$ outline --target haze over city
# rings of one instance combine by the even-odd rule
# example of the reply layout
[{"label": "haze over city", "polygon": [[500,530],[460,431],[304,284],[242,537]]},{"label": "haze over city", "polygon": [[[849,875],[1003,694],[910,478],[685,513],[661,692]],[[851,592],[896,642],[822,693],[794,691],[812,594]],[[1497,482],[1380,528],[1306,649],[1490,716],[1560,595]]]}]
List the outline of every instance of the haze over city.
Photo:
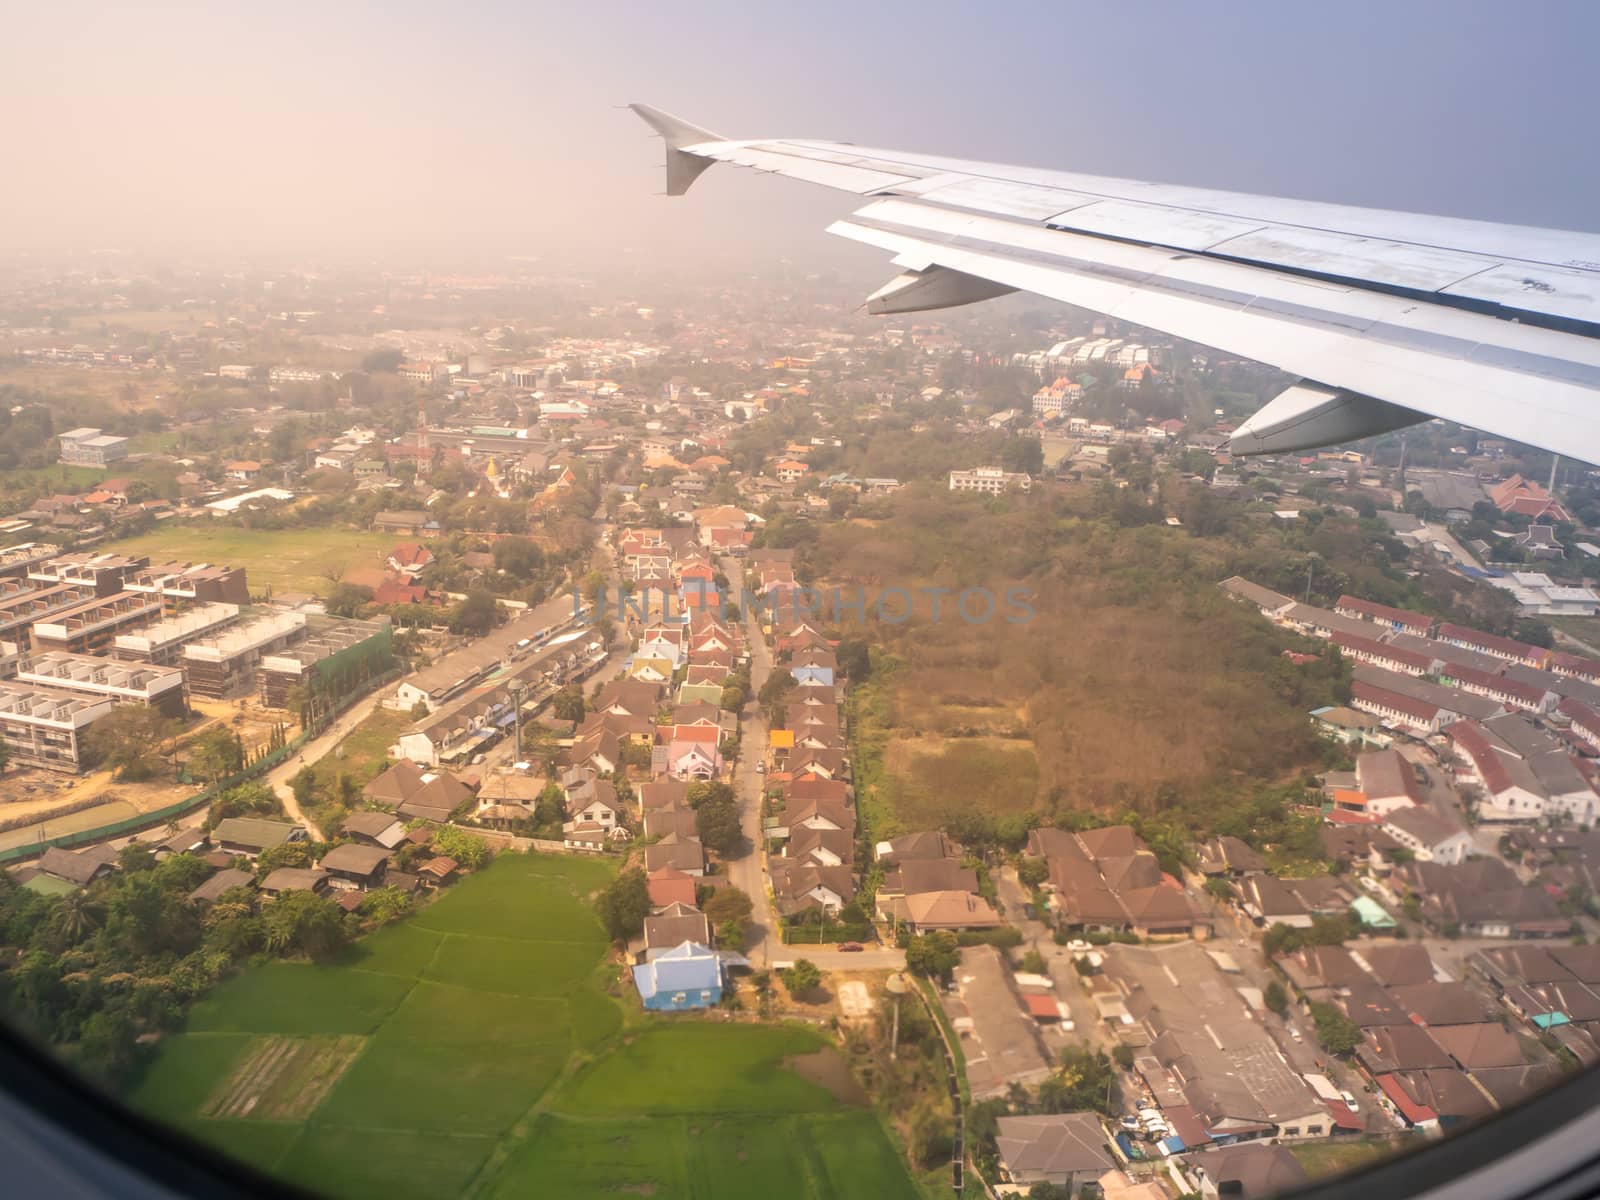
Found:
[{"label": "haze over city", "polygon": [[7,14],[0,233],[0,1193],[34,1200],[268,1194],[247,1167],[331,1200],[946,1200],[1264,1200],[1355,1168],[1371,1196],[1450,1195],[1537,1200],[1600,1172],[1600,170],[1594,135],[1595,3],[839,3],[88,4],[67,0]]},{"label": "haze over city", "polygon": [[659,149],[620,104],[642,99],[731,136],[815,137],[1047,167],[1575,229],[1592,228],[1600,164],[1591,148],[1590,50],[1600,32],[1600,11],[1585,3],[1275,5],[1017,3],[984,8],[949,3],[815,4],[799,9],[740,4],[174,4],[134,8],[70,2],[18,7],[8,18],[8,64],[0,85],[12,174],[0,203],[0,247],[10,251],[123,248],[418,257],[462,252],[578,258],[598,268],[616,260],[861,260],[820,231],[848,200],[735,171],[713,173],[690,206],[659,200]]}]

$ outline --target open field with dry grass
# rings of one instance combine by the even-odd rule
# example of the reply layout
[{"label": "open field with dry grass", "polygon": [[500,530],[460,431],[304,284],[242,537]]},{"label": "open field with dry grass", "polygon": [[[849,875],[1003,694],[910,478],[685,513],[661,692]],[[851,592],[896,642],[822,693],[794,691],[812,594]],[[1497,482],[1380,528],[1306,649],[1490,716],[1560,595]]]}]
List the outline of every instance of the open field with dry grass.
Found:
[{"label": "open field with dry grass", "polygon": [[[937,620],[926,597],[909,620],[844,630],[880,645],[892,673],[883,717],[886,797],[902,828],[916,828],[940,812],[977,802],[996,815],[1028,808],[1156,809],[1170,796],[1214,793],[1240,780],[1277,780],[1316,758],[1318,750],[1281,650],[1286,637],[1217,591],[1238,549],[1222,539],[1200,539],[1183,529],[1152,525],[1127,529],[1084,517],[1076,503],[1039,497],[1007,507],[966,498],[904,494],[886,521],[825,526],[818,541],[829,581],[873,595],[885,587],[950,589]],[[996,615],[988,621],[965,620],[955,611],[951,596],[976,587],[995,597]],[[1010,588],[1021,588],[1026,614],[1005,598]]]},{"label": "open field with dry grass", "polygon": [[252,594],[260,595],[267,590],[326,593],[341,570],[361,566],[381,566],[385,554],[402,539],[378,531],[338,529],[284,530],[279,531],[249,530],[199,521],[182,523],[170,522],[153,532],[112,544],[116,553],[150,555],[153,561],[169,560],[229,564],[244,567]]}]

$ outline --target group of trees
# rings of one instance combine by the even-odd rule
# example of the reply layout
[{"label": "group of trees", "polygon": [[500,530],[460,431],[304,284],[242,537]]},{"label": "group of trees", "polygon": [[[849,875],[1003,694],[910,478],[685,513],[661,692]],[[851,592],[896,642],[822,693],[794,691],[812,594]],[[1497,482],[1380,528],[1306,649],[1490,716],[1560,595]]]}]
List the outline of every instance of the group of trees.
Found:
[{"label": "group of trees", "polygon": [[[46,896],[20,886],[0,873],[0,936],[13,957],[11,969],[0,973],[0,1010],[20,1031],[53,1046],[87,1074],[114,1086],[136,1064],[140,1034],[172,1030],[180,1024],[185,1007],[233,969],[258,954],[301,955],[321,959],[339,954],[363,920],[346,914],[329,899],[309,892],[292,893],[264,906],[253,890],[234,887],[203,910],[188,902],[188,894],[211,874],[212,867],[192,855],[175,855],[158,864],[149,848],[135,843],[123,851],[118,871],[84,889],[61,897]],[[367,903],[381,913],[387,903],[380,891],[368,894]]]},{"label": "group of trees", "polygon": [[646,876],[642,869],[634,867],[623,871],[598,895],[596,902],[597,911],[609,937],[616,943],[624,943],[642,934],[644,919],[650,914],[651,906]]},{"label": "group of trees", "polygon": [[697,831],[703,844],[723,858],[733,857],[743,849],[745,839],[742,831],[738,799],[731,785],[721,781],[702,781],[690,785],[687,795],[689,804],[695,810]]}]

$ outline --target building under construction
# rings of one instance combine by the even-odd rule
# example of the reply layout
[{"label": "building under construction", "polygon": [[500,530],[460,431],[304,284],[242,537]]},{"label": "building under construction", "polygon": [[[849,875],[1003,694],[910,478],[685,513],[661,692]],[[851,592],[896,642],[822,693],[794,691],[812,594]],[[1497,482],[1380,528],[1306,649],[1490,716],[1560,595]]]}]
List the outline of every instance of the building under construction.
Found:
[{"label": "building under construction", "polygon": [[92,653],[110,646],[117,636],[148,624],[162,616],[162,604],[160,598],[132,592],[121,591],[108,595],[98,596],[34,622],[32,629],[33,646],[39,650],[54,650],[72,653]]},{"label": "building under construction", "polygon": [[134,631],[116,635],[111,652],[119,660],[157,665],[181,665],[183,647],[190,642],[216,635],[239,618],[241,610],[237,603],[200,603]]},{"label": "building under construction", "polygon": [[305,684],[309,695],[321,696],[331,701],[345,695],[393,667],[390,618],[385,616],[369,621],[313,617],[307,627],[307,638],[284,650],[262,656],[258,668],[263,706],[270,708],[289,708],[295,690]]},{"label": "building under construction", "polygon": [[70,584],[48,585],[25,579],[0,578],[0,638],[26,644],[30,641],[31,627],[36,621],[50,617],[96,598],[93,587]]},{"label": "building under construction", "polygon": [[115,702],[145,704],[170,717],[182,716],[185,711],[183,672],[177,668],[125,663],[108,658],[68,654],[52,651],[29,656],[18,664],[17,677],[19,683],[76,694],[92,699],[109,698]]},{"label": "building under construction", "polygon": [[204,602],[221,602],[247,606],[250,597],[244,568],[206,564],[167,562],[125,572],[122,586],[126,589],[160,596],[167,600],[169,610],[182,605]]},{"label": "building under construction", "polygon": [[254,688],[258,663],[263,655],[276,653],[300,640],[306,633],[307,617],[302,612],[273,610],[226,628],[218,634],[186,644],[183,649],[183,664],[191,695],[215,699],[223,699],[242,695]]}]

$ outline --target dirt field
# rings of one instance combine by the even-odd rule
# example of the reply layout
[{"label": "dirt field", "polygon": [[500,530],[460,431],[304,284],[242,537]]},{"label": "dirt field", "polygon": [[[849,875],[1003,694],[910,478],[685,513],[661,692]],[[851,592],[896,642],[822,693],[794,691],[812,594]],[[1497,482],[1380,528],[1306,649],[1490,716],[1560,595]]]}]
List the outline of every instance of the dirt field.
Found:
[{"label": "dirt field", "polygon": [[[46,837],[90,829],[163,808],[196,793],[197,784],[177,782],[171,775],[140,783],[116,782],[108,770],[77,776],[21,766],[0,775],[0,825],[13,826],[0,831],[0,849],[26,844]],[[178,745],[181,759],[183,746],[219,723],[238,731],[248,753],[268,742],[276,723],[285,723],[291,738],[299,729],[286,713],[261,708],[252,697],[241,701],[191,700],[191,707],[204,718],[185,732]]]},{"label": "dirt field", "polygon": [[359,1035],[297,1037],[265,1037],[254,1040],[236,1069],[203,1106],[201,1115],[213,1118],[250,1118],[286,1121],[304,1120],[364,1048],[367,1038]]},{"label": "dirt field", "polygon": [[808,1081],[826,1088],[840,1103],[852,1106],[865,1106],[868,1102],[867,1095],[855,1078],[848,1064],[836,1048],[831,1045],[810,1053],[786,1059],[783,1065]]}]

